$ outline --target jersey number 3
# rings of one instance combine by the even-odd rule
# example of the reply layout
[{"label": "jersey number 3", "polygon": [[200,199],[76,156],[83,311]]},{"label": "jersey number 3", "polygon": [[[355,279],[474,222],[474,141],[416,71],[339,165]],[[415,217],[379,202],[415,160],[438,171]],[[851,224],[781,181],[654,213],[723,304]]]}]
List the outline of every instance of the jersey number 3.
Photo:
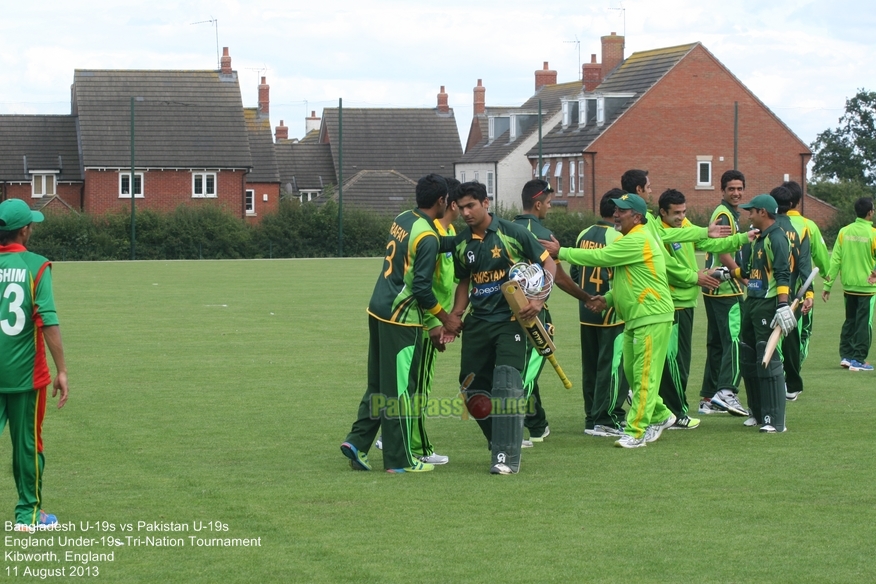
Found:
[{"label": "jersey number 3", "polygon": [[25,298],[24,290],[20,284],[10,282],[7,286],[3,294],[3,302],[0,302],[0,308],[6,308],[6,310],[0,310],[0,313],[4,312],[8,312],[8,318],[0,321],[0,329],[5,334],[9,336],[14,336],[19,334],[23,329],[26,321],[25,314],[21,307]]}]

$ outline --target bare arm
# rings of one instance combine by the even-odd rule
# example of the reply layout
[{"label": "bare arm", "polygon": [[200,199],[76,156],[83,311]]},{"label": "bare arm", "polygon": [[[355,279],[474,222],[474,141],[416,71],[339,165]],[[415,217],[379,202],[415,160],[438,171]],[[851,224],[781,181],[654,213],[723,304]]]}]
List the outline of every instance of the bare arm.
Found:
[{"label": "bare arm", "polygon": [[56,375],[53,384],[53,390],[52,397],[55,398],[60,390],[60,397],[58,403],[58,409],[62,408],[66,402],[68,397],[68,388],[67,373],[61,336],[59,326],[55,325],[42,328],[43,335],[50,352],[56,368]]},{"label": "bare arm", "polygon": [[589,302],[593,297],[587,293],[580,287],[575,282],[565,271],[560,263],[556,262],[557,266],[555,278],[555,283],[561,290],[583,302]]}]

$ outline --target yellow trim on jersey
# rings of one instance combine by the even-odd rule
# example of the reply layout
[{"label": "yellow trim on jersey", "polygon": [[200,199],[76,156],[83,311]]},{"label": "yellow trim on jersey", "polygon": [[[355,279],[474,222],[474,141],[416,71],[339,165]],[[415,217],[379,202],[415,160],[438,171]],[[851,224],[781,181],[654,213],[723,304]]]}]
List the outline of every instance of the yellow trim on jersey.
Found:
[{"label": "yellow trim on jersey", "polygon": [[385,319],[378,316],[373,313],[368,309],[365,310],[369,315],[382,322],[389,324],[400,326],[410,327],[423,328],[423,324],[413,323],[402,323],[390,320]]},{"label": "yellow trim on jersey", "polygon": [[783,294],[788,295],[789,293],[789,286],[777,286],[776,293],[779,294]]}]

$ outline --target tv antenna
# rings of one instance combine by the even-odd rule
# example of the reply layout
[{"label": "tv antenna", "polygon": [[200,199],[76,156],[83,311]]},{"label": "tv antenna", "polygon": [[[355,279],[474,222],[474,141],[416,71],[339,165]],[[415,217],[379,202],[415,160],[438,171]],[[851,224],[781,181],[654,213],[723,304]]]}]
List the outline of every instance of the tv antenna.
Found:
[{"label": "tv antenna", "polygon": [[215,29],[216,48],[217,64],[217,69],[221,69],[221,64],[219,52],[218,33],[218,19],[216,19],[211,15],[210,20],[200,21],[189,24],[196,25],[200,24],[209,23],[213,25]]},{"label": "tv antenna", "polygon": [[562,41],[563,43],[576,44],[578,53],[578,67],[579,81],[582,77],[583,73],[582,74],[581,58],[580,45],[580,41],[575,34],[575,40]]},{"label": "tv antenna", "polygon": [[609,7],[609,10],[613,10],[620,11],[622,12],[623,24],[623,43],[622,48],[625,49],[626,34],[625,31],[625,8],[621,6],[619,7]]}]

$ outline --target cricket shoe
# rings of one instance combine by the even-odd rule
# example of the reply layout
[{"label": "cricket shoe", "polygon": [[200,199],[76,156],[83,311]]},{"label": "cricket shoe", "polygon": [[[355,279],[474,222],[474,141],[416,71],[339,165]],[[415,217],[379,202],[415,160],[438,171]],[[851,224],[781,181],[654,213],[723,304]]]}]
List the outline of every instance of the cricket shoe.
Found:
[{"label": "cricket shoe", "polygon": [[794,392],[787,392],[786,390],[786,400],[789,401],[796,401],[798,398],[801,392],[800,391]]},{"label": "cricket shoe", "polygon": [[786,426],[779,430],[771,424],[767,424],[760,427],[759,431],[762,433],[778,433],[787,431]]},{"label": "cricket shoe", "polygon": [[633,448],[644,447],[647,445],[644,435],[640,438],[635,438],[627,434],[625,434],[613,443],[617,447],[625,448],[629,449]]},{"label": "cricket shoe", "polygon": [[874,367],[868,363],[855,360],[850,360],[849,371],[873,371]]},{"label": "cricket shoe", "polygon": [[659,438],[663,430],[668,428],[675,424],[677,420],[676,416],[674,414],[670,414],[669,418],[660,423],[652,424],[647,427],[644,436],[645,443],[653,443]]},{"label": "cricket shoe", "polygon": [[668,428],[670,430],[688,430],[697,428],[700,424],[700,419],[690,417],[686,415],[682,417],[677,419],[673,425]]},{"label": "cricket shoe", "polygon": [[381,450],[383,445],[382,442],[382,435],[378,437],[374,445],[376,449]]},{"label": "cricket shoe", "polygon": [[847,358],[843,357],[840,362],[840,366],[843,368],[849,368],[851,363],[851,360]]},{"label": "cricket shoe", "polygon": [[756,418],[752,416],[749,416],[742,424],[746,427],[754,427],[758,425],[758,422]]},{"label": "cricket shoe", "polygon": [[735,394],[731,390],[725,389],[716,393],[712,398],[712,404],[720,406],[727,410],[730,414],[743,417],[749,416],[748,410],[742,406]]},{"label": "cricket shoe", "polygon": [[539,436],[530,436],[530,441],[534,443],[537,442],[543,442],[545,438],[549,436],[550,435],[550,431],[549,426],[546,426],[546,427],[543,433]]},{"label": "cricket shoe", "polygon": [[353,445],[345,441],[340,447],[341,451],[349,460],[350,465],[353,470],[369,471],[372,470],[366,454],[360,451]]},{"label": "cricket shoe", "polygon": [[534,444],[532,440],[528,440],[524,439],[521,444],[521,448],[533,448]]},{"label": "cricket shoe", "polygon": [[623,431],[615,427],[602,425],[595,425],[593,429],[589,429],[585,430],[585,434],[600,437],[620,437],[625,435]]},{"label": "cricket shoe", "polygon": [[56,516],[52,514],[48,514],[42,510],[40,510],[40,515],[36,524],[29,524],[17,523],[14,527],[14,531],[19,532],[26,532],[33,533],[37,531],[50,530],[57,528],[59,525]]},{"label": "cricket shoe", "polygon": [[716,404],[712,403],[711,399],[704,399],[700,401],[698,413],[707,415],[710,414],[716,414],[727,413],[727,410],[721,407]]},{"label": "cricket shoe", "polygon": [[449,457],[435,453],[433,453],[427,456],[418,456],[417,459],[422,462],[434,465],[443,465],[449,463]]},{"label": "cricket shoe", "polygon": [[415,473],[428,472],[434,470],[434,466],[435,465],[418,461],[411,466],[402,468],[386,469],[387,473],[395,474],[410,473]]},{"label": "cricket shoe", "polygon": [[505,464],[501,463],[497,463],[491,467],[490,472],[491,474],[495,474],[506,475],[515,474],[511,468]]}]

